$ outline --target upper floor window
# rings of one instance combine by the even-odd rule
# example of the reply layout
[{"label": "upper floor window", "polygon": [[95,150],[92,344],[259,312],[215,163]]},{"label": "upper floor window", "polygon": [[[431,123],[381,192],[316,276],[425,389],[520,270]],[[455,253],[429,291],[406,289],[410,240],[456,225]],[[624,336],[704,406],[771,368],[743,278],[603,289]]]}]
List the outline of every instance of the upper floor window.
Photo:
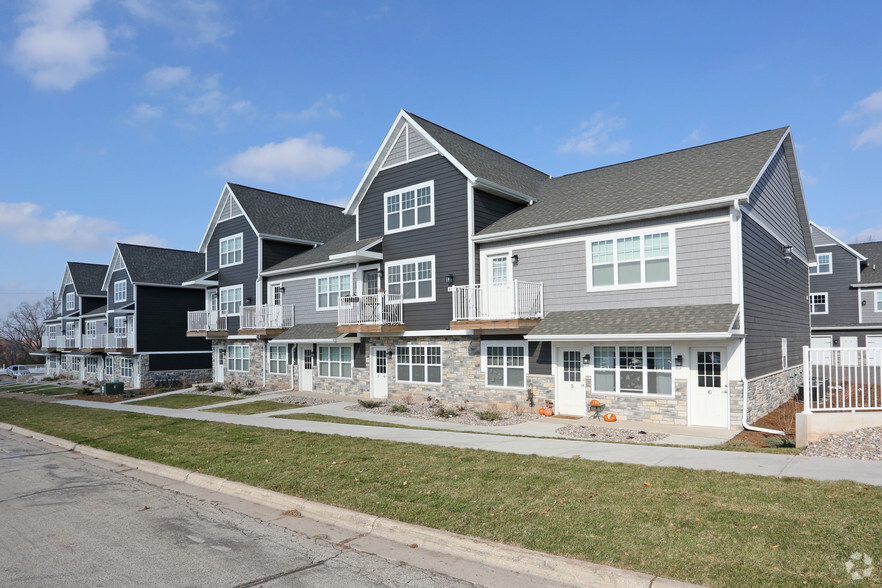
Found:
[{"label": "upper floor window", "polygon": [[284,287],[280,284],[274,284],[271,288],[271,299],[273,305],[282,305]]},{"label": "upper floor window", "polygon": [[810,310],[811,314],[828,314],[828,308],[827,293],[812,293],[810,296]]},{"label": "upper floor window", "polygon": [[832,253],[817,253],[817,265],[810,267],[809,271],[811,275],[822,274],[828,274],[832,273]]},{"label": "upper floor window", "polygon": [[75,309],[75,292],[69,292],[65,294],[65,310],[70,311]]},{"label": "upper floor window", "polygon": [[666,232],[632,235],[593,241],[589,242],[589,269],[588,273],[589,289],[608,288],[648,285],[669,285],[673,283],[671,254],[672,246],[670,233]]},{"label": "upper floor window", "polygon": [[85,334],[88,336],[95,336],[97,333],[97,321],[87,321],[85,324]]},{"label": "upper floor window", "polygon": [[220,316],[238,316],[242,305],[243,295],[243,289],[242,285],[220,288],[219,298],[220,300]]},{"label": "upper floor window", "polygon": [[425,258],[421,258],[386,264],[386,285],[389,293],[402,296],[403,301],[435,301],[434,276],[434,255]]},{"label": "upper floor window", "polygon": [[341,274],[343,275],[321,277],[316,280],[317,296],[317,308],[328,310],[338,308],[340,297],[351,296],[351,274]]},{"label": "upper floor window", "polygon": [[127,295],[126,280],[122,280],[114,282],[114,302],[117,303],[126,301]]},{"label": "upper floor window", "polygon": [[385,233],[391,233],[434,224],[433,202],[434,180],[384,194],[385,210]]},{"label": "upper floor window", "polygon": [[220,256],[219,263],[220,267],[228,266],[242,263],[243,257],[243,234],[241,233],[232,236],[220,239],[219,246]]},{"label": "upper floor window", "polygon": [[876,291],[875,294],[875,311],[878,312],[882,312],[882,291]]},{"label": "upper floor window", "polygon": [[127,320],[125,316],[114,317],[114,333],[118,335],[125,335],[126,333]]}]

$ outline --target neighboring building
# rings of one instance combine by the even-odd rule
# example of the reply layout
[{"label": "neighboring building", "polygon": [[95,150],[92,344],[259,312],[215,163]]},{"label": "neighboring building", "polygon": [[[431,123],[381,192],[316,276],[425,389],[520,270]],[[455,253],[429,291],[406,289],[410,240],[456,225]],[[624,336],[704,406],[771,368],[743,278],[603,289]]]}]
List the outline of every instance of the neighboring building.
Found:
[{"label": "neighboring building", "polygon": [[875,242],[847,245],[818,224],[811,223],[812,236],[817,263],[810,271],[810,304],[813,347],[882,347],[882,242]]},{"label": "neighboring building", "polygon": [[[266,350],[297,364],[287,375],[296,389],[384,398],[439,398],[443,401],[502,406],[553,401],[557,414],[584,416],[588,399],[598,399],[622,419],[737,428],[742,423],[743,393],[747,384],[747,419],[752,422],[795,394],[801,375],[801,346],[809,344],[808,269],[814,262],[809,225],[789,128],[783,128],[574,174],[552,177],[419,117],[401,111],[344,212],[355,223],[334,237],[311,238],[322,243],[274,264],[259,263],[267,302],[293,308],[294,324],[268,341]],[[248,351],[227,347],[227,366]]]}]

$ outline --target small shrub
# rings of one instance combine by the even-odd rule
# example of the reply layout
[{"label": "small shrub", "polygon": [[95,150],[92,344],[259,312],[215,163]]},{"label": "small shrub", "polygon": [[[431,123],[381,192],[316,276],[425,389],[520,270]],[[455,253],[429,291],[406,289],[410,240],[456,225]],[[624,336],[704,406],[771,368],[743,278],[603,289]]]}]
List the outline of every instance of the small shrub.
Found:
[{"label": "small shrub", "polygon": [[468,403],[469,401],[467,399],[463,401],[463,403],[456,406],[456,410],[460,412],[466,412],[468,409]]},{"label": "small shrub", "polygon": [[165,387],[157,389],[157,393],[163,393],[168,392],[173,390],[173,388],[166,388]]},{"label": "small shrub", "polygon": [[234,394],[239,395],[244,394],[243,389],[236,385],[235,385],[230,388],[230,392]]},{"label": "small shrub", "polygon": [[76,391],[78,395],[92,395],[93,393],[93,389],[85,386]]},{"label": "small shrub", "polygon": [[403,401],[405,405],[409,405],[413,404],[413,399],[412,394],[408,393],[403,396]]},{"label": "small shrub", "polygon": [[482,410],[480,411],[476,411],[475,413],[478,418],[483,421],[490,421],[490,422],[498,420],[502,417],[499,412],[494,410]]},{"label": "small shrub", "polygon": [[405,413],[410,411],[410,410],[406,405],[400,404],[398,405],[393,405],[390,410],[393,413]]},{"label": "small shrub", "polygon": [[254,388],[246,388],[248,389],[243,389],[238,393],[248,396],[254,395],[259,393],[259,390]]},{"label": "small shrub", "polygon": [[455,410],[449,409],[444,407],[440,407],[435,410],[433,414],[438,417],[445,418],[452,418],[458,416],[459,413]]},{"label": "small shrub", "polygon": [[516,417],[521,417],[524,413],[523,407],[520,402],[514,402],[512,406],[512,411]]},{"label": "small shrub", "polygon": [[766,447],[775,448],[792,448],[796,446],[794,440],[781,437],[769,437],[765,439]]},{"label": "small shrub", "polygon": [[359,405],[365,408],[371,409],[376,408],[383,406],[383,402],[379,400],[369,400],[359,399],[358,401]]},{"label": "small shrub", "polygon": [[215,384],[211,385],[210,390],[212,392],[216,392],[220,391],[224,389],[224,386],[219,384]]},{"label": "small shrub", "polygon": [[209,389],[208,388],[206,385],[202,384],[195,386],[195,388],[196,390],[202,392],[203,392]]}]

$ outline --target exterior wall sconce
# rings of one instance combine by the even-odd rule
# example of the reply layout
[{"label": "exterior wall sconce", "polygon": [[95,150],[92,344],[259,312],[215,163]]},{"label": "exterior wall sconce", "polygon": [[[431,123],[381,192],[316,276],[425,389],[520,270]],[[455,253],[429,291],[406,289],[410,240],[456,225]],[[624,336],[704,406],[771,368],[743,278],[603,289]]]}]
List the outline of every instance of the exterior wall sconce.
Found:
[{"label": "exterior wall sconce", "polygon": [[587,353],[582,356],[583,365],[588,366],[590,365],[591,361],[591,357],[589,353]]},{"label": "exterior wall sconce", "polygon": [[868,301],[864,299],[864,300],[861,301],[861,305],[864,306],[866,306],[867,302]]},{"label": "exterior wall sconce", "polygon": [[683,356],[678,354],[675,358],[675,366],[678,367],[682,367],[683,365]]},{"label": "exterior wall sconce", "polygon": [[518,265],[519,261],[519,257],[518,254],[515,254],[511,256],[511,259],[512,265]]},{"label": "exterior wall sconce", "polygon": [[378,277],[378,284],[381,288],[382,287],[384,276],[384,272],[382,268],[380,268],[377,273]]},{"label": "exterior wall sconce", "polygon": [[244,301],[244,305],[248,306],[252,305],[253,301],[254,300],[250,297],[246,297]]},{"label": "exterior wall sconce", "polygon": [[782,252],[785,260],[790,260],[792,257],[792,246],[788,245],[784,245],[782,248]]},{"label": "exterior wall sconce", "polygon": [[282,286],[281,285],[279,289],[281,293],[284,293],[285,292],[285,288],[286,287]]},{"label": "exterior wall sconce", "polygon": [[452,274],[447,274],[445,278],[446,279],[446,283],[448,287],[452,287],[454,285],[454,281],[455,275],[451,273]]}]

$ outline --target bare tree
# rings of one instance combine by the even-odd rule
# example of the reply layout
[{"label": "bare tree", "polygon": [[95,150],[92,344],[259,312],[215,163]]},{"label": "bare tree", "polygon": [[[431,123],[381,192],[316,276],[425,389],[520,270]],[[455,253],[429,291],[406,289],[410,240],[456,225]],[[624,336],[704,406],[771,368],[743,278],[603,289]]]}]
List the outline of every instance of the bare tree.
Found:
[{"label": "bare tree", "polygon": [[0,324],[0,361],[7,364],[22,363],[31,363],[32,357],[28,354],[41,348],[42,336],[45,328],[43,321],[57,314],[57,299],[53,294],[35,302],[23,302],[15,309],[9,312],[4,320]]}]

